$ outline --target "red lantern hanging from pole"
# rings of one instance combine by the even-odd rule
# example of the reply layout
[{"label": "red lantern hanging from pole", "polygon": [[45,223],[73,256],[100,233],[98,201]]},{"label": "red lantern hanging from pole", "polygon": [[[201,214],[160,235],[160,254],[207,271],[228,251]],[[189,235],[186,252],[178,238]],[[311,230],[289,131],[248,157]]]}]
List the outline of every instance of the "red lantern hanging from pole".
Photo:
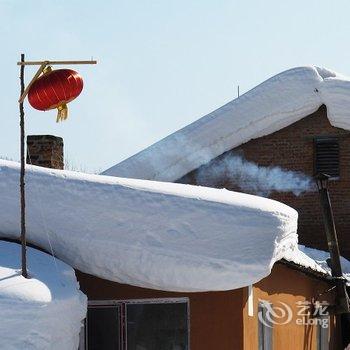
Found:
[{"label": "red lantern hanging from pole", "polygon": [[[20,210],[21,224],[21,232],[20,232],[22,251],[21,257],[22,277],[28,278],[27,262],[26,243],[25,186],[25,135],[24,100],[30,92],[31,98],[28,97],[30,103],[35,109],[44,110],[58,108],[58,112],[57,121],[67,119],[67,108],[66,104],[74,99],[81,93],[83,86],[82,78],[74,71],[65,69],[54,71],[48,65],[53,64],[65,65],[72,64],[95,64],[98,62],[93,60],[87,61],[24,61],[25,54],[21,54],[21,61],[16,64],[21,66],[20,72],[21,92],[18,100],[20,113],[20,157],[21,161],[20,184],[20,190],[21,206]],[[40,66],[37,71],[29,83],[25,88],[24,75],[24,69],[26,65]],[[37,86],[32,89],[33,85]]]},{"label": "red lantern hanging from pole", "polygon": [[57,108],[58,109],[57,122],[67,119],[68,115],[68,111],[67,104],[79,96],[83,88],[83,81],[81,76],[75,71],[68,69],[64,69],[52,70],[51,67],[47,67],[42,75],[33,82],[28,92],[28,101],[33,108],[43,111],[49,110]]}]

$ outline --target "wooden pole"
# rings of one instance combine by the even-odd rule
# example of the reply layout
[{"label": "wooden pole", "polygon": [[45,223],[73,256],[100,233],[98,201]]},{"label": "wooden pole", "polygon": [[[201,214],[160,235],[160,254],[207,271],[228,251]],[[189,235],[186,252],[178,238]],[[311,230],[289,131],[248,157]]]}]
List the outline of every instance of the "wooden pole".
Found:
[{"label": "wooden pole", "polygon": [[[25,150],[25,139],[24,116],[24,110],[23,101],[19,103],[20,119],[20,159],[21,163],[20,178],[20,194],[21,228],[21,245],[22,249],[21,253],[22,277],[28,278],[27,266],[26,245],[26,235],[25,212]],[[24,65],[21,65],[20,72],[20,81],[21,95],[23,94],[25,89],[24,78]],[[25,58],[25,54],[21,54],[21,62],[24,62]]]}]

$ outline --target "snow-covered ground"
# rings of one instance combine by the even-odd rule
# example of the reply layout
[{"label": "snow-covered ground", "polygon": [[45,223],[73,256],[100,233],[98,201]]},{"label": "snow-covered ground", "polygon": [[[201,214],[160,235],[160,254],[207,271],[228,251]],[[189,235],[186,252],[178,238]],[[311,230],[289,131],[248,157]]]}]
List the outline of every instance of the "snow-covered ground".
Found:
[{"label": "snow-covered ground", "polygon": [[350,79],[324,68],[311,66],[291,69],[281,73],[267,80],[238,98],[230,102],[133,156],[105,171],[105,175],[173,182],[216,157],[248,141],[277,131],[301,119],[314,112],[324,103],[327,107],[327,114],[330,122],[333,126],[350,130]]},{"label": "snow-covered ground", "polygon": [[[119,178],[62,171],[28,166],[26,179],[27,199],[27,229],[29,241],[50,251],[51,245],[55,254],[74,268],[110,280],[137,286],[176,291],[199,291],[235,289],[252,284],[268,275],[274,262],[282,258],[291,249],[295,249],[297,245],[297,211],[279,202],[255,196],[210,188],[179,184]],[[19,227],[19,163],[0,160],[0,231],[2,236],[14,238],[18,237]]]},{"label": "snow-covered ground", "polygon": [[70,350],[77,349],[79,340],[79,333],[82,321],[86,316],[87,303],[85,295],[80,290],[73,269],[59,260],[54,261],[52,256],[35,249],[28,248],[28,255],[30,280],[21,276],[21,248],[18,244],[0,241],[0,348],[6,350],[32,350],[45,350],[49,349],[56,350]]}]

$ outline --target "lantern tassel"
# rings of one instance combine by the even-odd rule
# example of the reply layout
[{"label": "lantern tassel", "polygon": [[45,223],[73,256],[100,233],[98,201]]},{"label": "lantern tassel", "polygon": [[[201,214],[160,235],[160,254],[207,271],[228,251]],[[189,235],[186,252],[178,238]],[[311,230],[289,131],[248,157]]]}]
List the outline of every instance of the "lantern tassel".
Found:
[{"label": "lantern tassel", "polygon": [[58,122],[66,120],[68,117],[68,108],[66,104],[64,103],[57,107],[58,111],[56,122],[58,123]]}]

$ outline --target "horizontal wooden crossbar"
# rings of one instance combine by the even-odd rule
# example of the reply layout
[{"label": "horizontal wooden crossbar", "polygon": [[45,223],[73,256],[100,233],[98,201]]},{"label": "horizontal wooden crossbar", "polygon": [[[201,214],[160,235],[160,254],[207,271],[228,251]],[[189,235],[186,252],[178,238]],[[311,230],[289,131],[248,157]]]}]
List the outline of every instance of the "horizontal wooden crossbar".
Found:
[{"label": "horizontal wooden crossbar", "polygon": [[47,60],[45,61],[33,61],[17,62],[17,65],[21,66],[24,65],[24,66],[29,65],[37,65],[41,66],[42,64],[49,65],[61,65],[88,64],[97,64],[97,62],[96,60],[76,61],[51,61]]}]

